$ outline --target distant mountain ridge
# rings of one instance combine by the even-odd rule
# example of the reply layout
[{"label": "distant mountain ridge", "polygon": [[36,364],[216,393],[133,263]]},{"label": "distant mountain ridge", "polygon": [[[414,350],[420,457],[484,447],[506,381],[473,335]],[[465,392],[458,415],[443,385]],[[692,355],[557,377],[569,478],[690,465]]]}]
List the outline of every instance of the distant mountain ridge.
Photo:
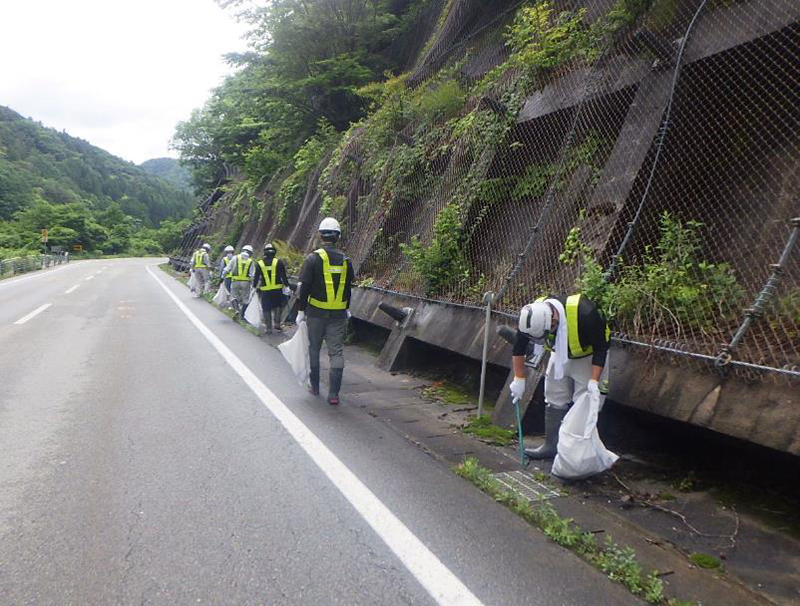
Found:
[{"label": "distant mountain ridge", "polygon": [[180,164],[179,160],[172,158],[165,157],[147,160],[138,166],[150,174],[161,178],[169,182],[179,189],[189,192],[192,192],[192,181],[190,172]]},{"label": "distant mountain ridge", "polygon": [[86,142],[26,118],[8,107],[0,106],[0,220],[10,220],[16,212],[28,208],[39,200],[54,204],[82,202],[99,212],[117,203],[124,213],[149,225],[156,226],[166,219],[188,218],[196,200],[186,189]]}]

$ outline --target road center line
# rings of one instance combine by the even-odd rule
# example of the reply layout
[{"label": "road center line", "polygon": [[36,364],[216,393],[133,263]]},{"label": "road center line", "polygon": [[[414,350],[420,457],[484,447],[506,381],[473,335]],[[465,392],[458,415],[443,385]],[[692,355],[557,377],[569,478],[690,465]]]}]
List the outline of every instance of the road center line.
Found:
[{"label": "road center line", "polygon": [[77,284],[68,289],[64,294],[70,294],[76,290],[80,287],[80,284]]},{"label": "road center line", "polygon": [[89,281],[93,279],[94,277],[94,275],[90,275],[85,278],[85,281]]},{"label": "road center line", "polygon": [[148,265],[147,271],[197,329],[240,377],[291,436],[401,561],[437,603],[443,606],[481,606],[481,602],[374,494],[358,478],[296,415],[208,328],[179,299],[153,272]]},{"label": "road center line", "polygon": [[39,314],[44,311],[52,305],[51,303],[46,303],[41,306],[13,323],[16,325],[20,325],[24,324]]}]

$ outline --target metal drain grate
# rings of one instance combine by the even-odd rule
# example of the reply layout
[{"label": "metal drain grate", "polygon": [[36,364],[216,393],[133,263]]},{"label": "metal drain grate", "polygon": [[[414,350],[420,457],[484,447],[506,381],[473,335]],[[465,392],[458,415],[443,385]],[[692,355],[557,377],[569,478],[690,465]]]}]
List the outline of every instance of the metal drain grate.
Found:
[{"label": "metal drain grate", "polygon": [[494,478],[500,482],[507,489],[520,495],[532,501],[547,500],[562,496],[558,491],[535,479],[534,474],[527,471],[518,470],[516,471],[498,473],[494,474]]}]

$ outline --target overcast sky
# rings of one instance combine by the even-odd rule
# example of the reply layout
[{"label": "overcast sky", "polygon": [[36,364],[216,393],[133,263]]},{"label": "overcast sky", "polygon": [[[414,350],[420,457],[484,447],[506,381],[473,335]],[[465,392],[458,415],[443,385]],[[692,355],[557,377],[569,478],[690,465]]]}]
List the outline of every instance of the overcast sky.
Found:
[{"label": "overcast sky", "polygon": [[0,105],[6,105],[25,116],[78,137],[137,164],[149,158],[176,155],[167,148],[177,122],[188,118],[193,108],[203,105],[210,91],[231,70],[220,57],[223,53],[246,50],[242,35],[246,29],[211,0],[0,0]]}]

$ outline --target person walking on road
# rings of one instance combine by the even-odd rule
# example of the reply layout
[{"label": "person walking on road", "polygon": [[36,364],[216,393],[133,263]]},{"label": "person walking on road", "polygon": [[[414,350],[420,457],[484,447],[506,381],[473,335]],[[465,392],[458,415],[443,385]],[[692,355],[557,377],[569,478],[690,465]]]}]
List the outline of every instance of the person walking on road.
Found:
[{"label": "person walking on road", "polygon": [[347,323],[350,316],[349,308],[354,272],[352,264],[343,252],[337,249],[336,245],[341,235],[341,227],[335,218],[324,218],[319,227],[319,236],[323,245],[307,257],[301,270],[298,297],[298,308],[297,323],[307,322],[309,337],[310,371],[310,390],[313,395],[319,395],[320,369],[320,352],[323,341],[326,345],[330,361],[328,404],[337,406],[340,401],[339,394],[343,378],[344,362],[343,349]]},{"label": "person walking on road", "polygon": [[268,243],[263,250],[263,258],[256,263],[254,287],[259,293],[262,307],[263,317],[267,334],[271,334],[274,326],[275,330],[281,331],[280,317],[284,300],[284,296],[289,290],[289,283],[285,265],[283,260],[277,258],[277,252],[274,244]]},{"label": "person walking on road", "polygon": [[556,457],[560,425],[566,414],[570,403],[578,401],[586,392],[599,399],[601,409],[606,396],[600,392],[600,383],[605,381],[607,374],[606,363],[609,346],[610,331],[602,314],[594,303],[580,293],[567,297],[559,296],[539,299],[523,307],[520,313],[517,336],[513,350],[513,368],[515,377],[510,386],[512,398],[521,399],[525,391],[525,354],[531,340],[551,353],[545,375],[544,395],[546,404],[545,411],[545,442],[541,447],[534,449],[525,449],[525,454],[531,459],[547,459]]},{"label": "person walking on road", "polygon": [[192,292],[198,297],[203,295],[208,289],[210,285],[210,277],[209,270],[211,263],[209,254],[211,250],[210,244],[204,243],[201,248],[195,251],[193,255],[193,259],[192,268],[194,273],[195,285]]},{"label": "person walking on road", "polygon": [[234,310],[241,320],[244,316],[250,296],[251,282],[255,273],[255,266],[252,262],[253,247],[249,245],[245,245],[240,253],[232,257],[225,269],[226,275],[230,277],[231,283],[231,304]]},{"label": "person walking on road", "polygon": [[229,245],[225,247],[223,256],[218,265],[218,274],[219,280],[224,282],[226,288],[230,293],[231,285],[230,278],[226,271],[227,266],[234,254],[234,247]]}]

